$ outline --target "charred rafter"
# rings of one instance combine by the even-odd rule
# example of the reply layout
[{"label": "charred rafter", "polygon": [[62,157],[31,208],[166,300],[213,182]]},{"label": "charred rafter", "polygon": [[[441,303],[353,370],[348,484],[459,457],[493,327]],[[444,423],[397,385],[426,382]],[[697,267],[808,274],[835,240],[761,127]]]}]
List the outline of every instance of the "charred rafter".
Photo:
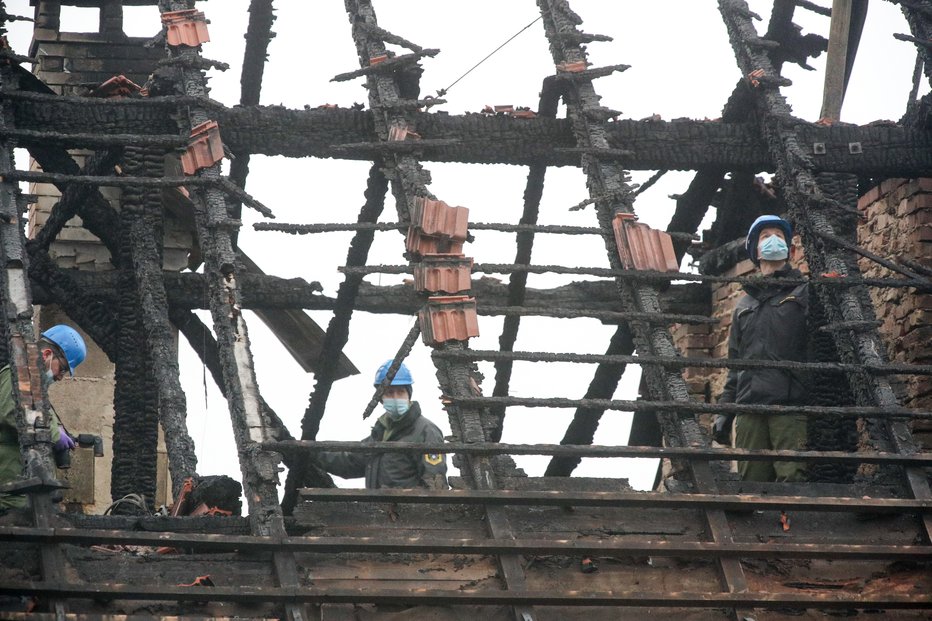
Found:
[{"label": "charred rafter", "polygon": [[[315,440],[333,383],[336,381],[340,356],[349,338],[349,326],[364,276],[349,274],[340,286],[334,305],[334,314],[328,326],[319,357],[315,377],[315,385],[302,421],[301,440]],[[358,223],[376,223],[383,210],[389,183],[377,162],[370,169],[365,196],[366,200],[358,216]],[[365,265],[374,236],[374,230],[359,230],[352,239],[347,255],[346,264],[356,266]],[[289,479],[293,479],[292,484],[286,483],[286,495],[282,502],[283,510],[290,512],[296,502],[297,480],[306,485],[307,477],[304,473],[308,460],[300,459],[289,472]]]},{"label": "charred rafter", "polygon": [[[519,224],[531,227],[537,224],[538,214],[543,191],[546,169],[545,165],[535,164],[530,167],[524,194],[524,208]],[[545,79],[542,87],[538,111],[539,116],[552,118],[556,116],[559,99],[567,85],[551,77]],[[524,304],[526,295],[527,273],[516,272],[510,275],[508,289],[508,306],[519,306]],[[512,367],[510,359],[495,362],[495,383],[492,396],[508,396]],[[501,351],[511,351],[517,338],[520,322],[520,316],[505,316],[499,342]],[[534,240],[534,231],[524,231],[517,234],[515,264],[530,264]],[[498,419],[496,428],[491,431],[491,437],[495,442],[501,439],[505,411],[505,407],[492,407],[488,412],[493,419]]]},{"label": "charred rafter", "polygon": [[[222,191],[212,184],[220,179],[220,164],[216,163],[196,172],[196,178],[209,184],[194,191],[195,219],[208,281],[208,296],[220,357],[223,379],[243,476],[242,484],[248,504],[252,533],[256,535],[284,535],[284,522],[278,499],[278,456],[260,448],[259,444],[270,439],[273,434],[259,406],[260,401],[246,323],[241,312],[238,277],[242,271],[237,263],[232,234],[239,226],[230,219]],[[178,69],[177,83],[186,95],[199,101],[207,98],[206,79],[201,70],[183,63]],[[293,555],[289,553],[274,553],[273,560],[277,584],[287,588],[296,587],[298,579]],[[210,120],[209,110],[202,105],[193,104],[180,111],[184,120],[179,123],[185,129],[191,129]],[[166,46],[169,59],[197,61],[200,57],[199,48]],[[194,3],[189,0],[159,0],[159,9],[162,14],[173,11],[190,9]],[[306,618],[309,612],[301,604],[286,604],[284,608],[287,618],[293,621]]]},{"label": "charred rafter", "polygon": [[[826,247],[814,239],[814,235],[823,234],[834,236],[839,216],[839,193],[821,187],[810,159],[800,146],[799,136],[784,123],[790,107],[778,89],[762,88],[756,94],[760,111],[761,134],[767,139],[774,160],[778,165],[777,178],[784,197],[795,220],[802,225],[807,260],[818,269],[835,271],[843,277],[856,270],[856,258],[850,251],[837,247]],[[747,14],[747,4],[742,0],[719,0],[719,5],[740,69],[746,74],[759,68],[772,76],[776,70],[747,43],[754,34],[754,28]],[[831,321],[862,321],[874,319],[874,312],[865,289],[852,288],[830,295],[824,293]],[[884,348],[877,330],[873,328],[848,334],[837,332],[836,344],[842,356],[848,355],[861,362],[882,364]],[[861,404],[870,403],[880,408],[897,409],[900,404],[887,378],[874,375],[851,374],[850,378],[853,391]],[[906,423],[886,418],[884,422],[890,439],[897,451],[912,452],[917,448]],[[928,479],[921,469],[907,468],[905,474],[911,493],[917,498],[932,498]],[[923,516],[925,540],[932,540],[932,516]]]},{"label": "charred rafter", "polygon": [[[618,162],[601,160],[598,155],[584,154],[581,160],[591,198],[595,199],[596,214],[603,236],[610,267],[616,270],[622,266],[613,233],[612,220],[616,213],[634,213],[632,189],[628,185],[628,175]],[[591,78],[575,81],[566,98],[567,110],[578,146],[596,149],[609,148],[604,126],[593,122],[589,113],[599,109],[599,99]],[[587,63],[587,52],[579,45],[562,40],[555,34],[575,31],[581,20],[563,0],[538,0],[554,63],[558,68],[566,63]],[[683,376],[648,367],[643,372],[649,392],[654,399],[691,405]],[[707,444],[694,418],[679,416],[661,408],[657,414],[667,445]],[[676,349],[669,330],[632,320],[629,324],[635,346],[640,351],[662,356],[675,355]],[[657,312],[659,308],[656,287],[616,279],[622,306],[628,311]],[[728,592],[746,590],[747,584],[741,564],[733,560],[719,559],[718,565],[724,589]],[[715,493],[718,487],[708,462],[690,461],[686,467],[698,492]],[[710,510],[704,515],[712,541],[728,542],[732,540],[731,530],[723,512]]]},{"label": "charred rafter", "polygon": [[[268,47],[275,34],[270,30],[276,18],[274,14],[273,0],[251,0],[248,10],[249,20],[245,36],[246,40],[240,83],[241,87],[240,106],[255,106],[259,104],[263,77],[268,54]],[[246,152],[235,152],[235,157],[231,163],[229,176],[232,182],[244,189],[249,169],[250,154]],[[239,218],[241,214],[241,203],[233,202],[233,218]]]},{"label": "charred rafter", "polygon": [[[419,120],[407,106],[395,107],[419,96],[420,65],[407,63],[394,73],[366,71],[371,65],[370,59],[386,54],[385,40],[378,35],[376,14],[369,0],[346,0],[346,8],[353,26],[352,33],[360,63],[361,71],[366,73],[370,104],[373,109],[385,109],[385,115],[375,115],[375,127],[380,140],[387,142],[391,126],[401,126],[424,133],[425,129],[417,124]],[[394,153],[385,157],[386,176],[391,180],[399,221],[411,221],[410,212],[417,197],[434,198],[426,186],[430,178],[416,157],[409,153]],[[450,405],[447,410],[454,436],[466,442],[486,441],[494,425],[483,408]],[[476,394],[481,379],[469,362],[434,359],[439,384],[445,394],[456,395]],[[493,464],[506,465],[514,464],[507,458],[492,459],[466,456],[463,461],[467,467],[460,469],[472,486],[481,489],[495,489],[498,477]],[[519,558],[513,555],[502,555],[497,558],[505,588],[521,590],[525,588],[525,574]],[[512,537],[512,530],[503,511],[489,506],[486,510],[488,532],[493,537]],[[463,348],[464,344],[456,341],[440,345],[434,351]],[[516,619],[526,618],[530,611],[527,607],[515,607],[512,611]],[[403,348],[396,356],[392,367],[397,365],[406,353]],[[432,54],[430,49],[411,55]],[[386,380],[395,372],[390,367]]]},{"label": "charred rafter", "polygon": [[[179,497],[184,479],[196,476],[197,461],[192,440],[186,428],[186,398],[180,382],[177,352],[168,316],[168,305],[162,273],[163,212],[160,192],[141,188],[129,188],[122,195],[121,218],[125,235],[123,242],[127,257],[133,268],[133,278],[130,284],[136,309],[137,328],[146,327],[141,332],[143,347],[131,353],[136,357],[150,360],[151,367],[147,372],[155,381],[158,401],[157,414],[164,432],[172,483],[173,497]],[[130,147],[126,149],[125,166],[126,174],[163,174],[164,151],[154,149]],[[149,492],[154,496],[154,487]]]}]

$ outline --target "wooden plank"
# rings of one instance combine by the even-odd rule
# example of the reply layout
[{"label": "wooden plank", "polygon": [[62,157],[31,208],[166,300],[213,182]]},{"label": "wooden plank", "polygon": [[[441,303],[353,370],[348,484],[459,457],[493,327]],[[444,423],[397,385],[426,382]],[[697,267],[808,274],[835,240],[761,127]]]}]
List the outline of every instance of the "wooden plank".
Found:
[{"label": "wooden plank", "polygon": [[320,580],[411,580],[465,583],[496,577],[497,571],[493,556],[483,556],[394,554],[390,557],[379,558],[370,556],[349,558],[344,555],[297,554],[299,567],[313,569],[313,581],[316,585]]},{"label": "wooden plank", "polygon": [[918,512],[932,509],[932,499],[874,498],[846,497],[764,496],[754,497],[736,495],[718,494],[710,484],[709,493],[674,494],[655,492],[620,492],[526,491],[491,489],[459,490],[395,489],[307,489],[300,491],[303,497],[320,501],[348,501],[409,504],[417,505],[426,504],[454,505],[459,504],[530,506],[587,506],[679,509],[684,508],[738,511],[774,509],[792,509],[796,510],[871,513]]},{"label": "wooden plank", "polygon": [[376,592],[356,588],[349,590],[336,589],[239,586],[224,587],[133,586],[121,584],[89,585],[39,583],[11,581],[0,584],[0,594],[26,596],[39,595],[62,598],[99,598],[195,602],[209,600],[213,602],[268,603],[309,602],[403,604],[416,603],[447,606],[463,604],[488,605],[507,604],[517,606],[590,606],[625,607],[666,606],[691,608],[754,607],[773,609],[789,606],[824,609],[870,608],[927,610],[932,609],[932,596],[926,591],[903,593],[888,590],[863,594],[831,589],[806,592],[765,592],[727,593],[680,591],[660,592],[621,588],[610,591],[547,591],[457,590],[384,590]]},{"label": "wooden plank", "polygon": [[832,0],[832,13],[824,82],[823,99],[820,117],[832,121],[840,121],[840,114],[844,98],[845,86],[846,62],[852,10],[852,0]]}]

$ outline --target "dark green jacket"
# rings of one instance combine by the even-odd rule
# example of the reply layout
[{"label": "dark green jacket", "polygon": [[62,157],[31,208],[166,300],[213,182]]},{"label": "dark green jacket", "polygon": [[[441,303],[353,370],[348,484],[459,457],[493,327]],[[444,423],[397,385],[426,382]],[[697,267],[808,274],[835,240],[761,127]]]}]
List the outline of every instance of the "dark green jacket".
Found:
[{"label": "dark green jacket", "polygon": [[[23,472],[23,467],[15,416],[15,403],[13,392],[12,374],[9,366],[4,366],[0,371],[0,484],[10,482],[22,476]],[[0,511],[11,508],[20,508],[26,505],[26,497],[22,495],[0,494]],[[57,415],[52,410],[51,431],[52,442],[57,442],[60,437],[60,432]]]},{"label": "dark green jacket", "polygon": [[[446,459],[444,454],[417,454],[409,452],[385,453],[374,453],[328,452],[317,455],[320,465],[329,472],[344,478],[365,477],[366,488],[372,489],[385,488],[417,488],[446,489]],[[413,401],[410,408],[401,420],[394,423],[384,414],[373,427],[370,436],[362,440],[363,445],[383,442],[411,442],[438,443],[443,442],[443,435],[437,426],[421,415],[419,404]]]},{"label": "dark green jacket", "polygon": [[[808,283],[797,285],[783,285],[769,281],[773,278],[800,278],[802,273],[786,265],[770,277],[762,277],[759,283],[745,285],[746,296],[740,299],[734,311],[729,338],[729,359],[746,360],[797,361],[805,362],[807,358],[809,291]],[[806,403],[808,394],[803,373],[784,369],[730,369],[724,389],[720,398],[719,403],[801,405]]]}]

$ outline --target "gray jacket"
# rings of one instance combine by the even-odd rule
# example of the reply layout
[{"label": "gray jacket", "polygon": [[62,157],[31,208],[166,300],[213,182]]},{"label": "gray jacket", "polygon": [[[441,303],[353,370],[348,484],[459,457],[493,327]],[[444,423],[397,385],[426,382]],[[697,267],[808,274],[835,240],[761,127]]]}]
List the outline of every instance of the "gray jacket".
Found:
[{"label": "gray jacket", "polygon": [[[797,361],[805,362],[807,358],[809,291],[808,283],[797,285],[783,285],[768,282],[769,278],[764,276],[759,284],[745,285],[746,296],[740,299],[734,311],[729,338],[729,359],[748,360]],[[724,389],[719,399],[719,403],[801,405],[807,402],[808,392],[802,373],[783,369],[752,369],[738,370],[730,369]],[[800,272],[787,266],[772,275],[778,278],[802,277]]]},{"label": "gray jacket", "polygon": [[[401,451],[396,453],[328,452],[318,454],[318,461],[326,471],[344,478],[365,477],[366,488],[372,489],[385,488],[411,488],[424,487],[434,489],[446,489],[446,456],[442,454],[419,454]],[[369,437],[362,440],[363,445],[380,442],[420,442],[439,443],[444,441],[441,431],[434,423],[422,416],[418,402],[412,402],[410,409],[400,421],[391,422],[385,414],[376,422]]]}]

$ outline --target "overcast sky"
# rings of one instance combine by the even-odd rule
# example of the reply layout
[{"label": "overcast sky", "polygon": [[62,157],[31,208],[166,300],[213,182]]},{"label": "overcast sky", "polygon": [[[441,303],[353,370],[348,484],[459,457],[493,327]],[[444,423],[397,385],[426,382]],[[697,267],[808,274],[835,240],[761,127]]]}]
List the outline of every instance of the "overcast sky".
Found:
[{"label": "overcast sky", "polygon": [[[615,41],[589,45],[593,65],[630,64],[632,69],[595,82],[604,105],[622,111],[624,118],[717,118],[740,75],[715,0],[627,1],[571,0],[586,32],[610,35]],[[369,103],[362,78],[346,83],[329,82],[334,75],[359,68],[344,4],[340,0],[277,1],[277,17],[262,89],[262,104],[300,108],[325,104]],[[477,61],[540,15],[534,1],[374,0],[381,26],[422,46],[440,48],[438,57],[423,60],[422,95],[447,87]],[[274,211],[279,222],[352,222],[361,208],[369,162],[253,156],[246,189]],[[875,0],[870,9],[841,120],[861,124],[880,119],[899,119],[907,101],[915,57],[913,45],[893,40],[892,33],[909,31],[898,8]],[[452,114],[481,110],[484,105],[511,104],[536,108],[542,79],[554,71],[542,24],[538,22],[449,91],[442,109]],[[370,425],[360,415],[371,395],[372,374],[381,362],[395,354],[414,318],[356,313],[346,352],[363,374],[336,383],[318,439],[355,440],[366,436]],[[335,296],[351,233],[303,236],[251,230],[259,215],[245,209],[240,245],[267,273],[322,282],[326,295]],[[471,221],[516,223],[521,215],[526,167],[426,163],[432,175],[431,192],[450,204],[469,207]],[[207,400],[199,362],[185,345],[182,352],[182,382],[188,398],[190,432],[196,443],[200,474],[239,474],[226,405],[207,375]],[[259,320],[248,317],[260,390],[297,437],[312,382]],[[203,56],[231,64],[229,72],[210,71],[211,97],[230,106],[237,104],[249,0],[199,2],[210,21],[211,42],[204,46]],[[593,320],[522,319],[516,349],[603,354],[613,329]],[[516,396],[581,398],[590,380],[593,365],[516,363],[510,390]],[[570,212],[568,208],[588,197],[584,176],[577,168],[548,170],[539,223],[595,226],[594,210]],[[502,441],[516,443],[559,443],[573,410],[509,408]],[[594,237],[538,235],[532,263],[608,267],[602,240]],[[784,90],[798,118],[819,119],[825,55],[811,62],[817,71],[809,72],[788,64],[783,73],[795,83]],[[635,207],[641,220],[661,230],[668,224],[674,205],[669,195],[684,192],[693,175],[673,172],[639,198]],[[425,414],[449,433],[428,349],[419,343],[408,362],[415,377],[415,394]],[[651,486],[656,466],[653,460],[589,460],[576,469],[579,476],[623,476],[640,490]],[[514,235],[479,230],[464,252],[483,264],[514,261]],[[151,37],[160,29],[156,7],[125,7],[126,34]],[[368,262],[403,264],[404,238],[396,232],[378,233]],[[631,413],[607,412],[595,440],[599,444],[625,444],[630,426]],[[62,31],[96,31],[96,10],[63,7]],[[481,336],[469,343],[474,349],[497,349],[502,322],[500,318],[480,317]],[[796,21],[806,31],[827,35],[829,19],[798,8]],[[640,373],[630,366],[614,398],[635,399]],[[17,53],[27,53],[31,24],[11,24],[11,41]],[[515,460],[532,476],[541,475],[549,458],[520,457]],[[529,276],[529,287],[553,287],[581,277]],[[760,0],[748,4],[765,19],[756,26],[763,35],[772,2]],[[10,13],[31,15],[27,0],[7,1]],[[484,391],[491,394],[495,369],[488,363],[479,363],[486,376]],[[400,283],[402,276],[369,276],[376,284]],[[388,202],[381,221],[395,221],[394,203]],[[325,328],[330,313],[310,313]],[[634,173],[634,182],[643,182],[653,171]]]}]

